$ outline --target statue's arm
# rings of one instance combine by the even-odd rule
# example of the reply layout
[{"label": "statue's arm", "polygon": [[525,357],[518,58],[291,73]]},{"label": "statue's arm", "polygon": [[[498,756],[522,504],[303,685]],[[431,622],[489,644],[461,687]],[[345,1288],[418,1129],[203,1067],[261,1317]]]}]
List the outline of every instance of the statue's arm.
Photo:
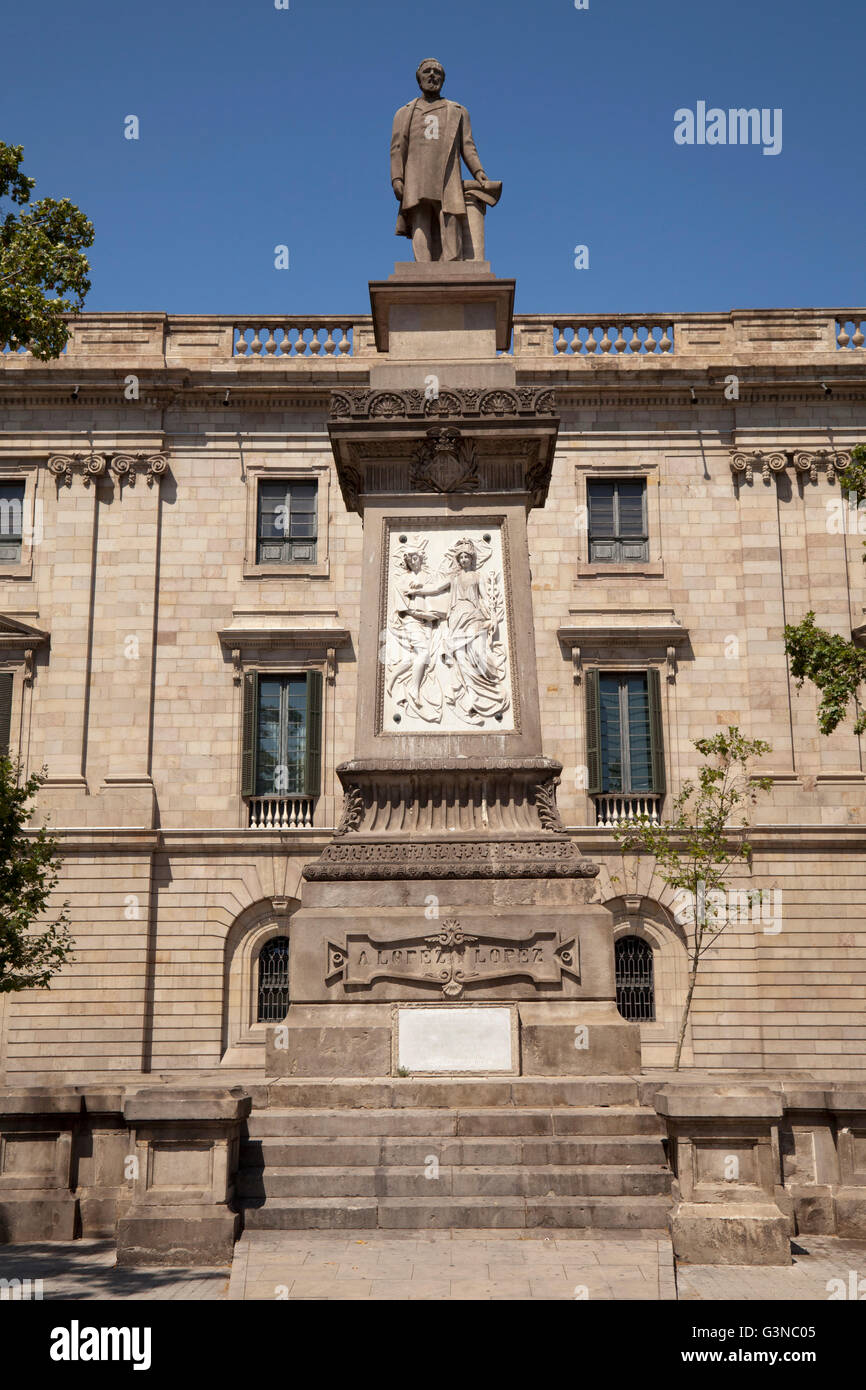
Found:
[{"label": "statue's arm", "polygon": [[461,154],[464,161],[474,178],[485,179],[485,175],[472,134],[469,114],[467,110],[463,108],[461,124],[462,138]]},{"label": "statue's arm", "polygon": [[[406,122],[406,108],[400,108],[395,115],[393,124],[390,154],[390,170],[392,186],[398,198],[402,197],[404,173],[404,137]],[[399,189],[395,186],[398,182],[400,186]]]}]

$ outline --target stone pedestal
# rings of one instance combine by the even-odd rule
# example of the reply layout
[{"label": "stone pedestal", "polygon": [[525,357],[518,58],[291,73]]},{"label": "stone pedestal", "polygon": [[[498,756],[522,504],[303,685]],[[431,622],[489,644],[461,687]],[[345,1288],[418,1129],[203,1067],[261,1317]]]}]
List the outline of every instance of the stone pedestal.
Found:
[{"label": "stone pedestal", "polygon": [[[555,803],[561,765],[544,756],[541,743],[526,516],[546,498],[558,426],[550,389],[515,386],[513,362],[495,355],[510,345],[514,282],[496,279],[485,262],[397,266],[391,279],[370,286],[377,345],[384,358],[371,373],[371,389],[342,388],[332,394],[329,430],[345,505],[363,517],[364,539],[355,758],[338,768],[345,800],[338,831],[317,862],[307,867],[301,905],[290,929],[290,1009],[285,1023],[269,1030],[266,1064],[270,1075],[384,1076],[400,1069],[401,1008],[474,1009],[446,1035],[431,1024],[411,1055],[438,1073],[450,1057],[458,1074],[482,1070],[495,1051],[495,1070],[565,1076],[630,1072],[639,1066],[639,1029],[616,1012],[612,922],[594,901],[596,871],[564,831]],[[492,1042],[491,1024],[478,1009],[507,1003],[514,1047]]]}]

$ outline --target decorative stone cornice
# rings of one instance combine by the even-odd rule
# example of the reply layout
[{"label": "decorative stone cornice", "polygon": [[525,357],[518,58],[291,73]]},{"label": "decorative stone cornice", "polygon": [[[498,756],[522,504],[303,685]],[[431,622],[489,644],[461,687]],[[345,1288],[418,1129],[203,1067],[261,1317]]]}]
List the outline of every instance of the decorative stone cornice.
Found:
[{"label": "decorative stone cornice", "polygon": [[755,472],[760,472],[763,482],[768,483],[772,475],[784,473],[790,466],[797,474],[808,475],[810,482],[816,482],[819,471],[825,471],[830,482],[834,482],[838,474],[844,471],[850,465],[851,457],[849,452],[826,449],[807,450],[789,449],[767,452],[756,450],[730,450],[730,466],[735,477],[743,476],[747,485],[752,483]]},{"label": "decorative stone cornice", "polygon": [[103,477],[110,471],[121,485],[134,486],[138,475],[143,473],[149,487],[166,472],[168,461],[163,453],[118,453],[108,458],[104,454],[91,451],[57,454],[49,457],[47,467],[61,485],[71,486],[73,475],[80,472],[86,487],[96,478]]}]

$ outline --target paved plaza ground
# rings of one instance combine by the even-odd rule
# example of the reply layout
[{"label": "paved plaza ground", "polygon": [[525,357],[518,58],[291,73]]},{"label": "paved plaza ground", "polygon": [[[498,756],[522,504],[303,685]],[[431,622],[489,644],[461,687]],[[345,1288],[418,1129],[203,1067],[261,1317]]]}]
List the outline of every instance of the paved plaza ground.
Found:
[{"label": "paved plaza ground", "polygon": [[[854,1289],[866,1300],[866,1243],[821,1236],[796,1238],[791,1267],[679,1266],[675,1275],[669,1239],[660,1233],[627,1235],[442,1231],[432,1232],[285,1232],[247,1232],[237,1246],[232,1267],[209,1269],[117,1269],[113,1242],[88,1240],[0,1247],[0,1280],[40,1280],[43,1300],[383,1300],[387,1301],[446,1300],[539,1300],[828,1301],[832,1296],[850,1298]],[[0,1300],[15,1294],[3,1285]]]}]

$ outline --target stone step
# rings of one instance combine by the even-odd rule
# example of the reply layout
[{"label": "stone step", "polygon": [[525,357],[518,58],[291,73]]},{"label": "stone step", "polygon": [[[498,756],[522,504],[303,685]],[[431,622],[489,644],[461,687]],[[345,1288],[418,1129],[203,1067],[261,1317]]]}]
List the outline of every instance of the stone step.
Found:
[{"label": "stone step", "polygon": [[571,1078],[554,1077],[466,1078],[410,1078],[344,1081],[332,1080],[289,1079],[269,1082],[266,1088],[256,1087],[255,1108],[339,1108],[362,1109],[413,1108],[475,1109],[492,1106],[499,1107],[619,1106],[637,1104],[637,1081],[631,1078],[613,1077]]},{"label": "stone step", "polygon": [[243,1169],[282,1167],[377,1167],[392,1165],[423,1169],[431,1153],[443,1165],[610,1165],[663,1164],[664,1156],[659,1137],[638,1135],[582,1135],[578,1138],[550,1138],[480,1137],[470,1139],[390,1136],[320,1137],[292,1136],[269,1136],[242,1142],[240,1160]]},{"label": "stone step", "polygon": [[665,1197],[540,1197],[501,1196],[473,1198],[457,1197],[423,1201],[415,1198],[324,1198],[278,1197],[261,1204],[260,1199],[240,1199],[246,1229],[409,1229],[584,1228],[664,1231],[671,1200]]},{"label": "stone step", "polygon": [[633,1106],[565,1107],[552,1109],[487,1107],[478,1109],[456,1110],[429,1108],[350,1109],[276,1108],[252,1112],[247,1123],[249,1139],[284,1136],[327,1136],[338,1137],[403,1135],[430,1138],[500,1136],[544,1136],[590,1134],[634,1134],[656,1135],[662,1132],[661,1120],[654,1111]]},{"label": "stone step", "polygon": [[434,1177],[428,1177],[429,1170],[397,1165],[389,1167],[288,1167],[242,1170],[237,1183],[240,1196],[273,1198],[286,1197],[434,1197],[516,1196],[531,1197],[558,1196],[658,1196],[670,1192],[671,1173],[661,1164],[623,1167],[593,1165],[524,1167],[512,1164],[507,1166],[440,1166]]}]

